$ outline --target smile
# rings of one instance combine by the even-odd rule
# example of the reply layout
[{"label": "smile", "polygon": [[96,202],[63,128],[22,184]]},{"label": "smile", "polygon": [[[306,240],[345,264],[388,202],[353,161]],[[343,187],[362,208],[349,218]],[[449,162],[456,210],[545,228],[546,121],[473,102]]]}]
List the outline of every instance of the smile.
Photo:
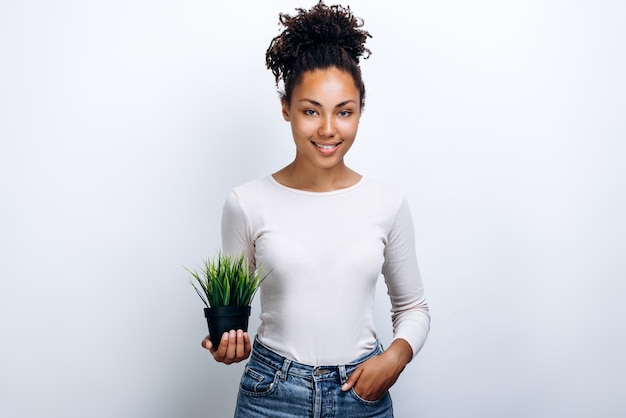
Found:
[{"label": "smile", "polygon": [[317,144],[319,143],[312,142],[315,146],[323,150],[330,150],[335,148],[341,143],[331,144]]}]

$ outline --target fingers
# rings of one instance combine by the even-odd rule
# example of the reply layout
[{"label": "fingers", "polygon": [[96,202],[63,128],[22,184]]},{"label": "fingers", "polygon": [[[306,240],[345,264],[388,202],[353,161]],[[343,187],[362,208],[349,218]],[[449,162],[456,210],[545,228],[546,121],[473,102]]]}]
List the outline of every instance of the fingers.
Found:
[{"label": "fingers", "polygon": [[342,390],[346,391],[352,389],[360,398],[372,401],[381,399],[389,389],[396,381],[401,371],[390,367],[390,359],[383,354],[370,358],[357,367],[342,386]]},{"label": "fingers", "polygon": [[[228,343],[226,346],[226,354],[224,360],[225,363],[228,364],[234,362],[237,352],[237,346],[239,342],[239,332],[231,330],[228,337]],[[224,338],[222,338],[222,342],[224,342]]]},{"label": "fingers", "polygon": [[361,375],[363,371],[362,367],[359,366],[348,378],[341,388],[344,392],[349,390],[354,387],[354,386],[358,380]]},{"label": "fingers", "polygon": [[250,354],[252,350],[252,344],[248,333],[246,332],[244,332],[244,350],[245,358],[249,357]]},{"label": "fingers", "polygon": [[[372,396],[371,389],[372,388],[368,388],[367,376],[362,375],[366,369],[362,363],[352,374],[351,374],[341,388],[344,392],[348,391],[352,389],[356,395],[363,399],[375,401],[380,398],[377,396]],[[365,388],[365,392],[361,391]]]},{"label": "fingers", "polygon": [[212,343],[209,338],[209,335],[207,335],[202,341],[201,343],[202,347],[210,351],[211,351],[213,347]]},{"label": "fingers", "polygon": [[[216,361],[221,362],[226,362],[228,352],[228,348],[230,344],[230,333],[225,332],[222,336],[219,344],[217,350],[213,350],[212,353]],[[237,338],[234,334],[232,338]],[[236,331],[230,331],[233,333]],[[226,363],[229,364],[231,363]]]},{"label": "fingers", "polygon": [[[251,351],[251,346],[250,339],[247,333],[243,332],[242,330],[238,330],[237,332],[236,345],[234,349],[234,358],[242,357],[247,358]],[[229,349],[230,350],[230,346]]]},{"label": "fingers", "polygon": [[232,330],[229,332],[225,332],[222,336],[218,347],[215,349],[208,336],[202,341],[202,346],[211,352],[216,361],[228,364],[239,362],[249,357],[252,347],[248,333],[238,330],[236,331]]}]

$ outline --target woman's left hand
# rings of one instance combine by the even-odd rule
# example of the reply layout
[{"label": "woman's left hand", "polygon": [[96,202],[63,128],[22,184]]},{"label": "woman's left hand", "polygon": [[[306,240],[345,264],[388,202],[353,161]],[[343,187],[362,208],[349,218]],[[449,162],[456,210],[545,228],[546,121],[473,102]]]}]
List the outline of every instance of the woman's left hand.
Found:
[{"label": "woman's left hand", "polygon": [[381,399],[397,380],[399,376],[412,357],[412,350],[408,342],[402,339],[398,339],[393,341],[389,348],[382,354],[369,359],[357,367],[342,386],[342,391],[347,391],[353,388],[356,394],[361,398],[365,400],[375,401]]}]

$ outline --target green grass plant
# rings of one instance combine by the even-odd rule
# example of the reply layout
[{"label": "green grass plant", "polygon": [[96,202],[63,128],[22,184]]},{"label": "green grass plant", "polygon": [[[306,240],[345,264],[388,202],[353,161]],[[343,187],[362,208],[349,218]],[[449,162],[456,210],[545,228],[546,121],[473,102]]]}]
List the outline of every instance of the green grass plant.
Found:
[{"label": "green grass plant", "polygon": [[207,307],[234,306],[249,306],[255,294],[265,277],[262,266],[252,272],[244,254],[234,257],[219,252],[213,259],[203,259],[199,270],[193,271],[185,268],[191,275],[189,282]]}]

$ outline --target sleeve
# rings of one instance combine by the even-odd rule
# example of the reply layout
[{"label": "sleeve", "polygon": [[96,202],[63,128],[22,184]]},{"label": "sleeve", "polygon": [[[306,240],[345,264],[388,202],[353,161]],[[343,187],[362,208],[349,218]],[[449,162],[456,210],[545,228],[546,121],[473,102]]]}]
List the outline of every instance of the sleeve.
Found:
[{"label": "sleeve", "polygon": [[222,244],[222,253],[234,256],[238,256],[244,253],[246,258],[250,264],[252,270],[256,269],[256,264],[254,246],[254,241],[252,237],[251,223],[242,206],[239,198],[235,191],[231,191],[226,200],[223,207],[221,224]]},{"label": "sleeve", "polygon": [[428,306],[425,298],[423,285],[417,261],[413,224],[409,206],[404,198],[397,212],[388,235],[385,250],[385,259],[382,270],[390,299],[394,339],[402,338],[409,343],[413,351],[413,358],[419,352],[426,340],[430,327],[430,318]]}]

